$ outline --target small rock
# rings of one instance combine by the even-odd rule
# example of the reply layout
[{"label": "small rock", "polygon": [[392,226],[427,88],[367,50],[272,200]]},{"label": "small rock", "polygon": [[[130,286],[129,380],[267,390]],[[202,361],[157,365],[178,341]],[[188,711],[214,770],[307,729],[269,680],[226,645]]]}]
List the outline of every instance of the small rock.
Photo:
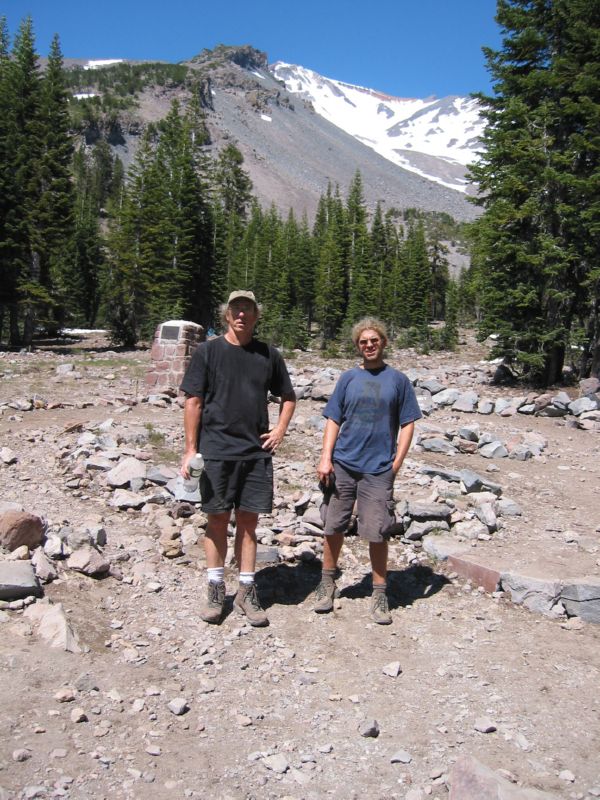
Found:
[{"label": "small rock", "polygon": [[407,751],[403,750],[398,750],[391,758],[391,763],[397,763],[408,764],[412,762],[412,757]]},{"label": "small rock", "polygon": [[394,661],[389,663],[382,668],[382,673],[395,679],[402,671],[402,667],[398,661]]},{"label": "small rock", "polygon": [[359,728],[358,728],[360,735],[366,738],[378,738],[380,731],[379,723],[375,720],[367,720],[359,725]]},{"label": "small rock", "polygon": [[189,706],[187,700],[181,697],[171,699],[167,705],[168,709],[176,716],[180,716],[184,714],[189,710]]},{"label": "small rock", "polygon": [[495,732],[497,729],[496,725],[488,718],[482,718],[478,718],[475,722],[474,727],[475,730],[482,733],[488,733]]}]

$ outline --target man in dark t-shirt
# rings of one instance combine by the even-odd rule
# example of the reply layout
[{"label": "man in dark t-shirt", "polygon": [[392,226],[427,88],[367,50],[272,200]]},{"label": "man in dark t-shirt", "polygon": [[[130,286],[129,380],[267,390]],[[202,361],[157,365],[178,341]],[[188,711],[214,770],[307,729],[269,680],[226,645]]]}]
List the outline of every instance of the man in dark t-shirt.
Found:
[{"label": "man in dark t-shirt", "polygon": [[355,503],[357,507],[359,536],[368,542],[372,569],[373,591],[370,617],[378,624],[392,623],[386,593],[387,565],[389,531],[395,521],[393,510],[393,483],[412,441],[414,422],[422,416],[408,376],[384,363],[384,350],[387,343],[387,332],[382,322],[373,318],[364,318],[354,325],[352,339],[362,358],[362,364],[342,374],[323,412],[327,420],[324,435],[322,455],[316,471],[329,497],[324,533],[322,580],[316,590],[314,611],[324,614],[332,610],[336,590],[335,577],[338,560]]},{"label": "man in dark t-shirt", "polygon": [[[241,290],[231,293],[222,314],[228,329],[224,335],[200,344],[193,356],[180,388],[186,395],[184,410],[185,447],[181,470],[182,477],[189,478],[189,463],[197,451],[204,457],[204,470],[200,478],[202,504],[208,520],[204,542],[208,576],[208,600],[200,615],[206,622],[217,623],[222,619],[225,601],[224,565],[227,549],[227,530],[232,508],[236,519],[235,556],[240,572],[240,585],[234,601],[235,607],[255,626],[268,625],[268,619],[258,600],[254,580],[257,548],[256,529],[259,513],[271,513],[273,490],[272,455],[283,439],[295,408],[295,396],[284,360],[277,349],[252,337],[260,313],[253,292]],[[268,393],[281,397],[278,424],[269,430]]]}]

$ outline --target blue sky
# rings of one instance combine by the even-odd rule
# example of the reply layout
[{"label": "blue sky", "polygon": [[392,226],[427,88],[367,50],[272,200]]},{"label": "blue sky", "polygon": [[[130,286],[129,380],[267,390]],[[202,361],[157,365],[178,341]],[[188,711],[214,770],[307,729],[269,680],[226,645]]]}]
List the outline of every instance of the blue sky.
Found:
[{"label": "blue sky", "polygon": [[96,3],[83,0],[5,0],[0,12],[6,16],[12,35],[25,15],[32,15],[38,52],[45,56],[53,34],[58,32],[64,56],[76,58],[124,58],[181,61],[218,44],[249,44],[268,53],[269,61],[281,60],[311,68],[323,75],[400,96],[417,97],[489,91],[490,84],[481,49],[482,45],[497,47],[501,38],[494,19],[496,0],[380,0],[368,3],[351,0],[299,0],[295,3],[277,3],[270,0],[126,0],[105,0]]}]

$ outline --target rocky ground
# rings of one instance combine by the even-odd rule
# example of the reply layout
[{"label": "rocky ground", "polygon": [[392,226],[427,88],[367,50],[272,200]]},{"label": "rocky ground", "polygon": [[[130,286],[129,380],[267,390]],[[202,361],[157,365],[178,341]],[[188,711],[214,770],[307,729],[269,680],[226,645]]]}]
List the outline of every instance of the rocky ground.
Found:
[{"label": "rocky ground", "polygon": [[[310,598],[318,579],[321,545],[315,468],[321,447],[320,410],[338,372],[351,361],[323,361],[314,353],[297,354],[289,360],[301,398],[288,438],[277,457],[274,517],[261,519],[259,590],[271,620],[268,629],[251,629],[232,609],[218,628],[201,622],[195,609],[205,590],[201,541],[205,519],[198,507],[172,496],[182,491],[175,477],[183,440],[181,409],[173,397],[146,394],[147,351],[113,352],[102,338],[85,337],[27,354],[0,353],[0,592],[0,698],[0,798],[278,798],[376,798],[469,800],[600,797],[600,662],[597,583],[600,563],[599,420],[593,409],[569,406],[580,394],[579,387],[556,387],[545,399],[521,389],[492,387],[485,352],[469,339],[458,353],[421,357],[411,351],[392,352],[389,361],[412,376],[427,414],[395,488],[399,526],[390,548],[392,626],[379,628],[367,617],[370,591],[365,547],[350,536],[341,561],[340,596],[332,615],[316,616]],[[226,574],[230,601],[236,585],[233,567]],[[454,399],[439,394],[456,388]]]}]

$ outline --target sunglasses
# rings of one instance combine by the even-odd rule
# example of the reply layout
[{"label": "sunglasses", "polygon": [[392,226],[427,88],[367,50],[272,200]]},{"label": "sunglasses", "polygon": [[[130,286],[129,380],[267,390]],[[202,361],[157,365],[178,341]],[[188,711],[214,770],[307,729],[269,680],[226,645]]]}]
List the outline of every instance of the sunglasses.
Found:
[{"label": "sunglasses", "polygon": [[358,342],[359,346],[367,346],[368,344],[372,344],[376,345],[380,343],[381,339],[377,337],[373,337],[373,338],[364,339],[360,339]]}]

